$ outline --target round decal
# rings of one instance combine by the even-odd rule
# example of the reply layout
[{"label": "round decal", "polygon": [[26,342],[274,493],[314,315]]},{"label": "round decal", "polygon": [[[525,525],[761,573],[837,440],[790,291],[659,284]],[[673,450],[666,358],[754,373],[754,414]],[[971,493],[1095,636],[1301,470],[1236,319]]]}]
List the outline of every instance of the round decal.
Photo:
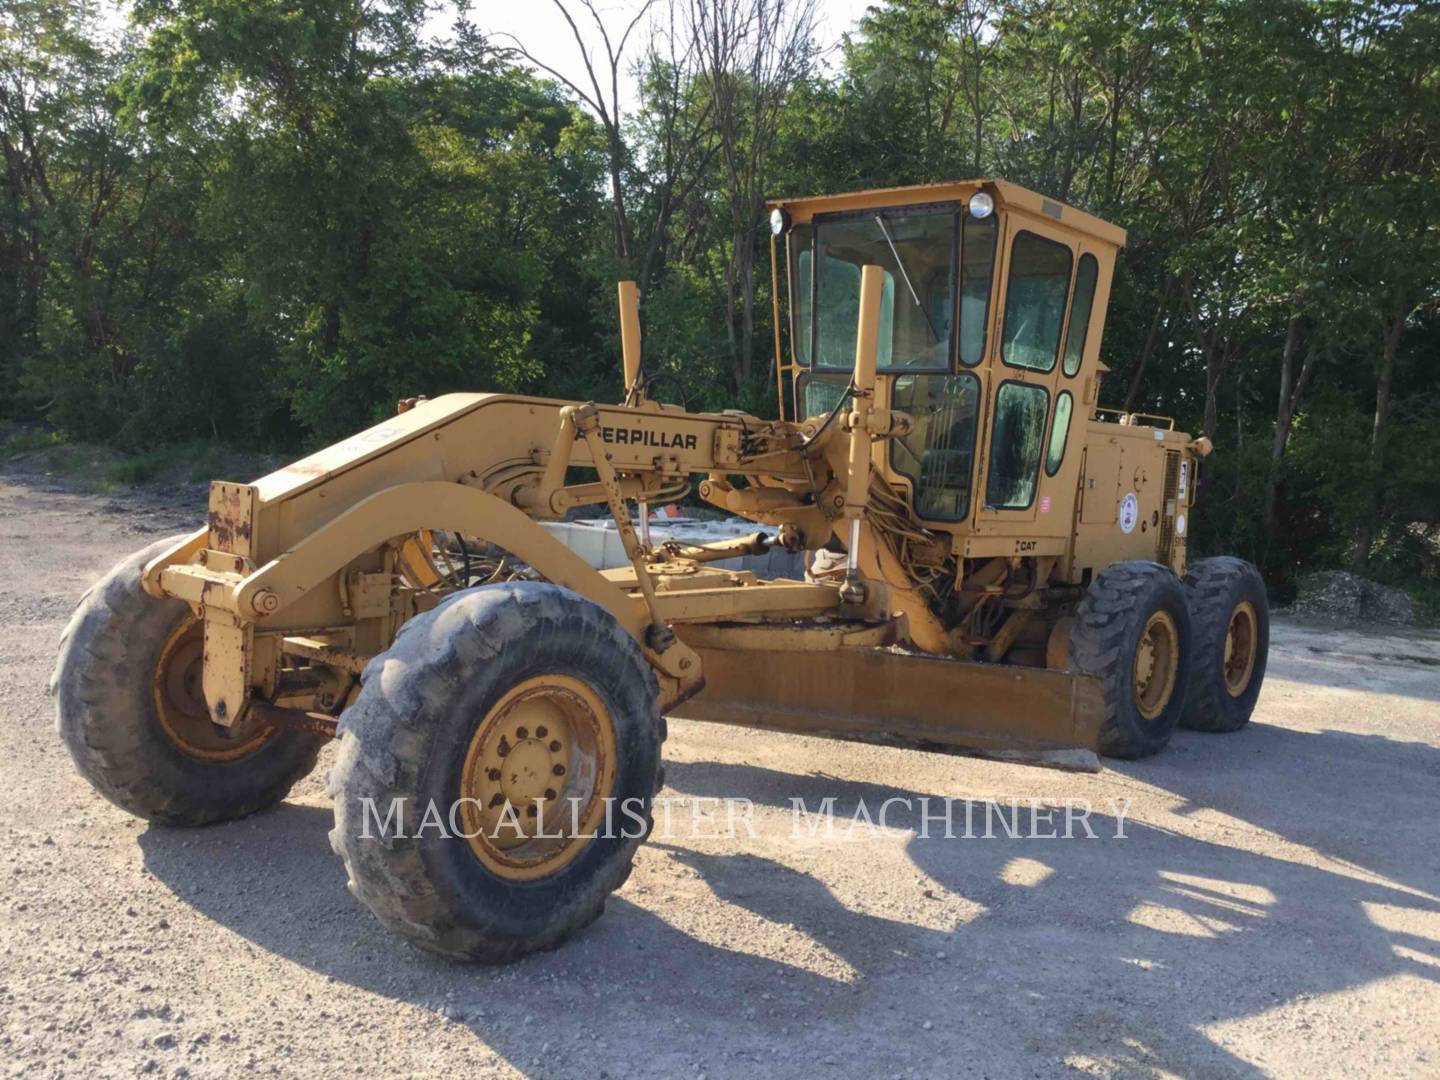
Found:
[{"label": "round decal", "polygon": [[1138,500],[1135,492],[1129,492],[1123,498],[1119,512],[1119,525],[1123,533],[1130,534],[1134,529],[1138,519]]},{"label": "round decal", "polygon": [[1186,527],[1186,518],[1184,514],[1179,514],[1176,519],[1176,531],[1177,535],[1184,535]]}]

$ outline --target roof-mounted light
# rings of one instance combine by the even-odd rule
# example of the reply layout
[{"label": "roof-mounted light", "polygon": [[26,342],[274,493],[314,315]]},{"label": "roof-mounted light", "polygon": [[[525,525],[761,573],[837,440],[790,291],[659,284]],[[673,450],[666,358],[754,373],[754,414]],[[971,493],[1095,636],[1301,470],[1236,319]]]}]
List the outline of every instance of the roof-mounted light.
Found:
[{"label": "roof-mounted light", "polygon": [[771,210],[770,219],[770,227],[773,235],[781,237],[790,227],[790,215],[782,208],[777,207]]},{"label": "roof-mounted light", "polygon": [[975,219],[983,219],[991,215],[994,210],[994,199],[988,192],[978,191],[970,198],[968,206],[969,212]]}]

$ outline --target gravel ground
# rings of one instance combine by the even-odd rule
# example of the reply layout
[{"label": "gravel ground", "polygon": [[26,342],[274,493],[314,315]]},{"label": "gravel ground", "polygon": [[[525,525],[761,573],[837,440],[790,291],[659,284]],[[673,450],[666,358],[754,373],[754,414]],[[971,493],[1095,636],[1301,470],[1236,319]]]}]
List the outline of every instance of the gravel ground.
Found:
[{"label": "gravel ground", "polygon": [[[1440,641],[1428,634],[1342,630],[1279,620],[1255,724],[1233,737],[1181,733],[1161,757],[1082,776],[962,758],[673,722],[666,752],[671,829],[642,848],[634,874],[598,923],[560,950],[498,970],[455,965],[423,954],[388,934],[346,894],[343,871],[328,849],[323,765],[278,808],[239,822],[189,832],[148,827],[101,800],[74,772],[56,736],[46,687],[59,631],[86,584],[127,552],[196,520],[198,492],[91,494],[13,472],[0,478],[0,815],[6,886],[0,896],[0,1064],[14,1075],[188,1076],[438,1074],[561,1076],[1285,1076],[1440,1075]],[[834,831],[795,829],[792,798],[812,809],[834,797]],[[1089,800],[1094,837],[1063,834],[1065,800]],[[921,816],[923,797],[954,799],[954,838]],[[874,816],[893,797],[884,827],[849,826],[862,805]],[[730,837],[717,798],[746,799]]]}]

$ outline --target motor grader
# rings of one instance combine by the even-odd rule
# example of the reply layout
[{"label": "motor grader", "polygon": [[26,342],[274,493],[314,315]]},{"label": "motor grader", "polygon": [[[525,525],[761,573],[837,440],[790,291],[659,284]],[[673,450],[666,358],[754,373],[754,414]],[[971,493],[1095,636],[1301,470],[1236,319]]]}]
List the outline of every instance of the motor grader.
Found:
[{"label": "motor grader", "polygon": [[[771,208],[779,418],[688,411],[663,400],[643,374],[636,286],[619,284],[624,402],[572,403],[511,394],[463,393],[403,402],[396,416],[252,483],[213,482],[205,526],[132,555],[89,591],[63,634],[55,680],[60,731],[82,774],[112,802],[158,824],[195,825],[238,817],[279,801],[336,736],[334,843],[354,894],[386,924],[429,950],[494,962],[553,945],[594,918],[627,875],[659,788],[666,715],[1059,764],[1153,755],[1179,726],[1229,732],[1247,723],[1263,680],[1269,632],[1265,593],[1255,568],[1234,558],[1186,559],[1189,516],[1208,442],[1174,430],[1173,421],[1100,409],[1102,326],[1122,229],[1004,181],[980,180],[776,201]],[[690,495],[764,526],[746,538],[710,545],[650,542],[649,511]],[[587,505],[611,514],[630,565],[593,569],[541,525]],[[716,563],[775,544],[811,553],[806,580],[767,580]]]}]

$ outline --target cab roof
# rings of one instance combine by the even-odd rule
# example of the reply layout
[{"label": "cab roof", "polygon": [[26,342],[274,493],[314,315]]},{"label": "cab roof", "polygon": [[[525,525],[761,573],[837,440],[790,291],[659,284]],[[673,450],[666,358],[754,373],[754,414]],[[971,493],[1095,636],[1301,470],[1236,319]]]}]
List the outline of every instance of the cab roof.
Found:
[{"label": "cab roof", "polygon": [[977,191],[984,190],[994,197],[998,210],[1013,208],[1048,217],[1068,227],[1120,248],[1126,243],[1126,231],[1103,220],[1015,184],[1000,179],[986,178],[919,185],[874,189],[831,195],[772,199],[767,202],[767,208],[783,208],[797,224],[807,223],[818,214],[952,201],[965,202]]}]

